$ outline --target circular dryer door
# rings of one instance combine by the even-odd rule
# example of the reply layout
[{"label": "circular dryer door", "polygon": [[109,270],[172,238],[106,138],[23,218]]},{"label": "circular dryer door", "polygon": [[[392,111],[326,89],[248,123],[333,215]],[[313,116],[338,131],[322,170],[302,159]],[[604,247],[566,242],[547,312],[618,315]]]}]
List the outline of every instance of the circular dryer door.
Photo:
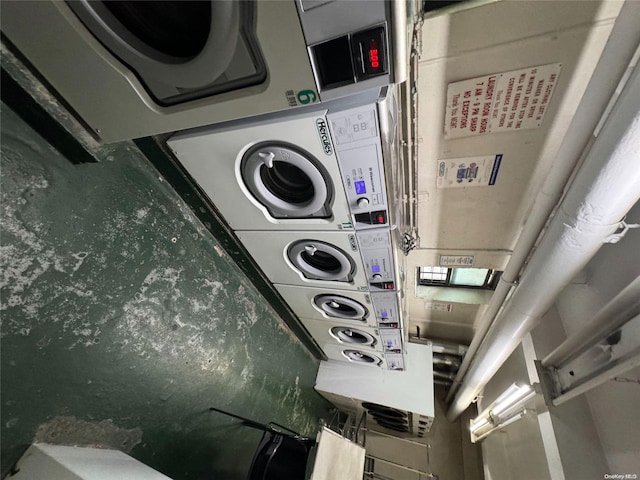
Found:
[{"label": "circular dryer door", "polygon": [[358,363],[374,365],[379,365],[382,363],[382,359],[379,357],[370,353],[364,352],[358,350],[346,349],[348,350],[343,350],[342,354],[350,361]]},{"label": "circular dryer door", "polygon": [[371,346],[375,345],[376,341],[375,337],[366,332],[348,327],[333,327],[330,331],[332,336],[342,343],[358,345]]},{"label": "circular dryer door", "polygon": [[88,30],[128,69],[132,71],[158,103],[169,105],[260,83],[266,79],[266,68],[262,59],[255,32],[255,2],[239,2],[232,0],[188,1],[166,0],[130,1],[126,0],[67,0],[68,4]]},{"label": "circular dryer door", "polygon": [[327,181],[327,176],[320,164],[311,154],[293,145],[282,142],[264,142],[255,145],[245,152],[240,164],[241,175],[246,187],[257,201],[266,207],[273,218],[326,218],[331,216],[329,205],[332,195],[331,181]]},{"label": "circular dryer door", "polygon": [[306,278],[316,280],[350,282],[354,271],[354,267],[352,261],[348,255],[340,249],[330,244],[315,240],[301,240],[292,244],[288,249],[288,257],[291,262]]},{"label": "circular dryer door", "polygon": [[316,307],[328,317],[346,320],[365,321],[369,313],[367,308],[361,303],[351,298],[335,294],[322,294],[314,297],[313,302]]}]

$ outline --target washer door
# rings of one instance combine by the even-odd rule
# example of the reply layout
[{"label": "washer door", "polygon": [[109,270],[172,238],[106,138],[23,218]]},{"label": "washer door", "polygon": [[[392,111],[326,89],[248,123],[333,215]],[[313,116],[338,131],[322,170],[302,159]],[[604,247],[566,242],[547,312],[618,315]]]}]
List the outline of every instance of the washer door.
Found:
[{"label": "washer door", "polygon": [[366,332],[348,327],[333,327],[330,331],[331,335],[339,341],[338,342],[358,345],[371,346],[376,345],[376,338],[370,334]]},{"label": "washer door", "polygon": [[292,263],[306,278],[316,280],[350,282],[355,269],[351,258],[339,248],[327,243],[315,240],[301,240],[292,244],[288,249],[288,258]]},{"label": "washer door", "polygon": [[369,313],[367,308],[359,302],[351,298],[340,295],[332,294],[322,294],[314,297],[313,302],[316,308],[317,308],[328,317],[342,319],[346,320],[363,321],[367,318]]},{"label": "washer door", "polygon": [[255,145],[245,152],[240,164],[241,175],[246,187],[258,202],[265,206],[273,218],[327,218],[331,216],[330,204],[333,191],[328,176],[317,160],[309,153],[293,145],[282,142],[264,142]]},{"label": "washer door", "polygon": [[370,353],[364,352],[357,350],[348,349],[343,351],[342,353],[349,361],[353,362],[374,365],[379,365],[382,363],[382,359],[377,356]]},{"label": "washer door", "polygon": [[161,104],[170,105],[264,82],[267,72],[258,45],[255,33],[255,2],[239,2],[232,0],[191,1],[161,0],[130,1],[125,0],[68,0],[68,4],[89,31],[119,60],[134,73],[152,96]]}]

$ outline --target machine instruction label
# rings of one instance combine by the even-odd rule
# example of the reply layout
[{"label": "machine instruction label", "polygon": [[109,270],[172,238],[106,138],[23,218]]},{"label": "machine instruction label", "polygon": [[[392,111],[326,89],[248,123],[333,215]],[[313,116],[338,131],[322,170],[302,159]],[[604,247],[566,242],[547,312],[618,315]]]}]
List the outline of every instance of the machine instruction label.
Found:
[{"label": "machine instruction label", "polygon": [[453,305],[449,303],[433,302],[426,302],[425,305],[425,309],[430,310],[447,312],[451,312],[452,310]]},{"label": "machine instruction label", "polygon": [[499,73],[449,84],[447,91],[447,101],[445,113],[444,138],[448,139],[485,134],[537,128],[541,126],[558,80],[562,65],[558,63]]},{"label": "machine instruction label", "polygon": [[438,163],[437,181],[436,185],[438,189],[451,188],[456,188],[482,186],[491,186],[495,185],[503,157],[503,154],[490,155],[439,160]]},{"label": "machine instruction label", "polygon": [[439,266],[444,267],[473,267],[475,260],[475,255],[439,255]]}]

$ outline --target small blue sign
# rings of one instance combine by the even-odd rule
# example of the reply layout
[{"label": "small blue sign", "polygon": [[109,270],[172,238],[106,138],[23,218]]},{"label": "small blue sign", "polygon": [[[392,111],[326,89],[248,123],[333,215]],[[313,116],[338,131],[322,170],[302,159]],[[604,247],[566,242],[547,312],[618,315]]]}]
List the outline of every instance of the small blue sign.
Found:
[{"label": "small blue sign", "polygon": [[489,185],[494,185],[497,179],[497,177],[501,163],[502,157],[503,157],[502,153],[495,156],[495,158],[494,163],[492,169],[491,175],[489,181]]}]

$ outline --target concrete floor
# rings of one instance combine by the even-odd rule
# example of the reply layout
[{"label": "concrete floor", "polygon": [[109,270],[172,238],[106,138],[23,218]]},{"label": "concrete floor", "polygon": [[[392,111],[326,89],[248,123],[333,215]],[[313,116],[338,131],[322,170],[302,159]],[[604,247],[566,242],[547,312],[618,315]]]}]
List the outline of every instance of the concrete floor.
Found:
[{"label": "concrete floor", "polygon": [[0,292],[1,298],[1,396],[2,478],[33,440],[64,444],[95,445],[120,449],[174,479],[215,478],[230,480],[244,477],[260,434],[207,410],[211,405],[264,422],[275,421],[307,434],[315,434],[319,418],[328,416],[328,405],[313,389],[317,363],[215,240],[131,142],[109,146],[99,163],[72,165],[3,104],[2,123]]}]

